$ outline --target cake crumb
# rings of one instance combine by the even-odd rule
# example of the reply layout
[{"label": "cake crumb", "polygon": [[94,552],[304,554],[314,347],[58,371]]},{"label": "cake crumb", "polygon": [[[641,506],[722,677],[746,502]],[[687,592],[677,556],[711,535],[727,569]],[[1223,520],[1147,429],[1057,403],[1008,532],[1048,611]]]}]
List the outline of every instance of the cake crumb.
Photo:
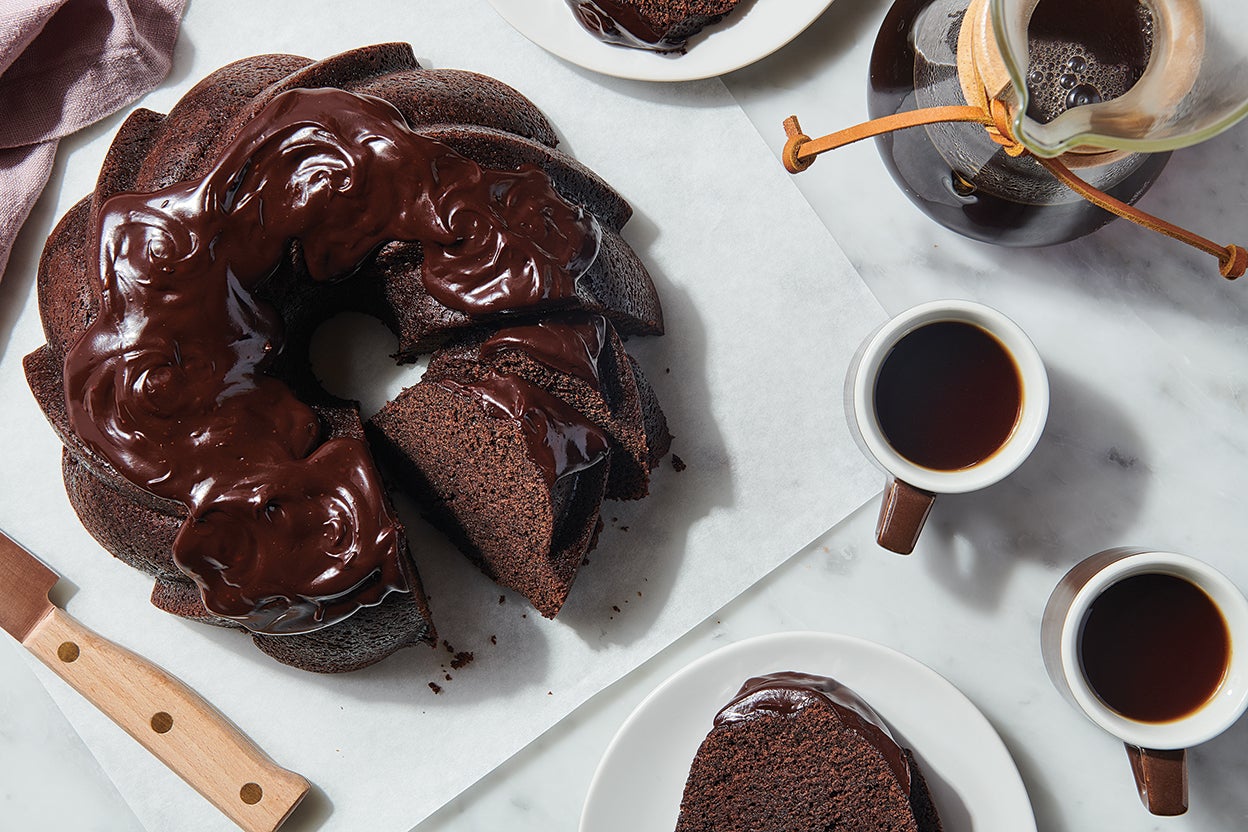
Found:
[{"label": "cake crumb", "polygon": [[629,531],[630,526],[625,525],[623,525],[619,527],[620,531],[625,532]]},{"label": "cake crumb", "polygon": [[613,517],[612,516],[611,521],[613,524],[618,522],[618,517]]},{"label": "cake crumb", "polygon": [[641,591],[637,591],[637,597],[639,598],[643,597],[642,593]]},{"label": "cake crumb", "polygon": [[450,653],[454,654],[454,648],[450,645],[448,641],[444,639],[442,642],[443,647]]},{"label": "cake crumb", "polygon": [[490,641],[492,645],[497,645],[497,640],[495,635],[491,635],[490,637]]},{"label": "cake crumb", "polygon": [[451,663],[451,668],[457,670],[471,663],[474,659],[474,654],[468,650],[456,653]]},{"label": "cake crumb", "polygon": [[665,374],[670,374],[670,367],[666,368],[665,369]]},{"label": "cake crumb", "polygon": [[548,696],[553,696],[553,691],[548,691]]},{"label": "cake crumb", "polygon": [[428,685],[434,694],[439,694],[442,692],[443,688],[435,682],[429,682]]},{"label": "cake crumb", "polygon": [[527,618],[527,613],[522,613],[522,618],[528,619]]},{"label": "cake crumb", "polygon": [[680,472],[686,470],[687,464],[677,455],[673,453],[671,457],[671,463],[674,470]]},{"label": "cake crumb", "polygon": [[621,613],[621,609],[617,606],[612,605],[612,610],[617,613]]},{"label": "cake crumb", "polygon": [[503,605],[505,602],[505,596],[501,595],[499,597],[499,602],[498,600],[499,605]]},{"label": "cake crumb", "polygon": [[452,676],[448,673],[446,674],[445,675],[445,680],[448,681],[452,681]]}]

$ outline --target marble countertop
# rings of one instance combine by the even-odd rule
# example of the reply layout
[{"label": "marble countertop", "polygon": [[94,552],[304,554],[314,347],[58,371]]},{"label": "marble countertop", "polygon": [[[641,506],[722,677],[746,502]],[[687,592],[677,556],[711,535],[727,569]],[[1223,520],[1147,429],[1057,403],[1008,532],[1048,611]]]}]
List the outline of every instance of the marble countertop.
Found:
[{"label": "marble countertop", "polygon": [[[1048,367],[1053,398],[1047,430],[1034,454],[1010,480],[986,491],[939,499],[916,553],[906,559],[880,550],[873,542],[875,505],[866,506],[662,653],[599,695],[418,827],[418,831],[573,828],[597,762],[627,714],[665,677],[719,646],[762,633],[817,629],[864,637],[909,654],[947,678],[977,705],[1002,736],[1023,776],[1041,832],[1118,829],[1199,832],[1248,828],[1248,722],[1191,751],[1191,812],[1177,819],[1152,819],[1137,800],[1121,745],[1070,708],[1047,680],[1039,653],[1039,618],[1053,585],[1072,564],[1101,549],[1125,544],[1181,552],[1206,560],[1248,588],[1248,561],[1240,556],[1245,525],[1241,503],[1248,467],[1248,287],[1222,280],[1209,257],[1119,221],[1081,241],[1049,249],[1006,250],[966,240],[924,218],[894,186],[870,142],[826,155],[796,182],[889,313],[941,296],[972,298],[996,307],[1017,321],[1034,340]],[[141,830],[140,826],[9,640],[0,641],[0,829]],[[761,134],[779,150],[782,117],[796,111],[812,135],[848,126],[847,112],[865,119],[866,57],[886,4],[877,0],[837,0],[815,25],[778,54],[724,79]],[[1248,237],[1243,217],[1248,194],[1248,127],[1242,125],[1196,148],[1177,152],[1141,206],[1220,241]],[[842,384],[812,367],[812,383]],[[315,817],[297,817],[295,828],[315,829]]]}]

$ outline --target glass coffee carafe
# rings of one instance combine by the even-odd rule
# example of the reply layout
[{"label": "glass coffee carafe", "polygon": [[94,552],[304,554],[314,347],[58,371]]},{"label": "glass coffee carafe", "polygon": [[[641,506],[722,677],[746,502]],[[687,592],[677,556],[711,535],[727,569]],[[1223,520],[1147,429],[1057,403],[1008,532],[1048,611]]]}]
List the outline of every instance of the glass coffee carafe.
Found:
[{"label": "glass coffee carafe", "polygon": [[[891,174],[913,202],[938,222],[969,237],[1002,245],[1031,246],[1071,241],[1100,227],[1114,217],[1053,172],[1062,169],[1101,195],[1131,205],[1159,175],[1173,149],[1198,142],[1227,128],[1248,113],[1248,52],[1240,41],[1248,30],[1248,0],[896,0],[878,33],[870,64],[869,112],[883,126],[894,115],[927,110],[933,118],[871,131]],[[816,153],[864,136],[811,142],[799,161],[792,137],[801,130],[793,118],[785,161],[791,170],[805,169]],[[939,118],[942,109],[981,112],[981,120]]]}]

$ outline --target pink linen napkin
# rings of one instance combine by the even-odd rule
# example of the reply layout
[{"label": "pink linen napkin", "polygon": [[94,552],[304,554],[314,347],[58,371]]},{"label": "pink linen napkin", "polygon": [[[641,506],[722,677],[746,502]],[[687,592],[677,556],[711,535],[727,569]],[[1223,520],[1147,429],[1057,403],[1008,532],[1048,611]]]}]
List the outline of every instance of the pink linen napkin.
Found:
[{"label": "pink linen napkin", "polygon": [[0,0],[0,278],[4,272],[13,242],[48,179],[59,139],[125,106],[156,85],[169,71],[179,23],[186,0]]}]

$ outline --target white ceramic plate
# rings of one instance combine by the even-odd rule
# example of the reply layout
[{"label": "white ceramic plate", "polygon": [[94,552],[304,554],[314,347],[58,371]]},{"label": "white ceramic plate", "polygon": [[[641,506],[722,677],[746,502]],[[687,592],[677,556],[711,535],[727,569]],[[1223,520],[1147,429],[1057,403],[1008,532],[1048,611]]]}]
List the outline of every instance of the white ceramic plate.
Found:
[{"label": "white ceramic plate", "polygon": [[648,696],[628,718],[608,748],[592,781],[580,822],[580,832],[625,832],[674,830],[688,769],[718,710],[729,701],[748,677],[788,670],[831,676],[856,691],[890,724],[902,745],[914,750],[947,832],[1036,832],[1030,800],[1012,758],[997,733],[975,706],[945,679],[917,661],[881,645],[848,636],[814,632],[772,634],[732,644],[698,660],[667,680]]},{"label": "white ceramic plate", "polygon": [[820,16],[833,0],[743,0],[727,19],[706,29],[692,40],[689,51],[683,55],[663,55],[603,43],[582,27],[565,0],[489,0],[494,8],[506,21],[527,38],[558,57],[593,71],[622,78],[653,81],[687,81],[717,76],[750,64],[781,48],[803,31]]}]

